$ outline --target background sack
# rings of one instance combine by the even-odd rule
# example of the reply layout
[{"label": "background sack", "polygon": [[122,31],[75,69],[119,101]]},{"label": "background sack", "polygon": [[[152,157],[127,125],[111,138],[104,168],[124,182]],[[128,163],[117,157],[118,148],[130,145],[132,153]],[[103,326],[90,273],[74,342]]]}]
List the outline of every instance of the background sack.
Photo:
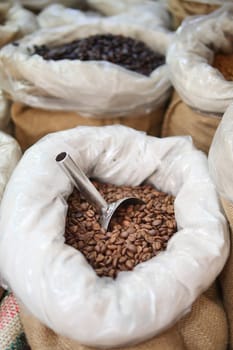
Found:
[{"label": "background sack", "polygon": [[95,34],[107,33],[127,35],[141,40],[158,52],[165,55],[168,42],[163,38],[167,35],[159,30],[153,30],[142,28],[133,28],[126,23],[120,26],[110,21],[99,21],[91,24],[89,20],[84,24],[40,30],[31,35],[26,37],[19,42],[19,46],[7,45],[0,51],[0,84],[11,96],[13,100],[22,102],[28,105],[45,109],[56,110],[77,111],[80,115],[91,116],[112,117],[116,116],[143,115],[151,112],[164,102],[170,94],[171,86],[166,63],[153,71],[149,77],[131,71],[105,61],[92,61],[87,62],[76,60],[47,61],[38,55],[32,55],[28,52],[28,48],[32,49],[33,45],[50,44],[56,45],[79,38]]},{"label": "background sack", "polygon": [[[131,346],[118,348],[120,350],[146,350],[150,349],[157,350],[194,350],[198,349],[203,350],[226,350],[228,342],[228,329],[226,315],[222,305],[215,284],[209,290],[200,297],[194,304],[191,312],[180,321],[173,327],[160,335],[140,344]],[[50,329],[44,325],[21,306],[21,318],[26,335],[32,350],[89,350],[93,349],[78,343],[55,333]]]},{"label": "background sack", "polygon": [[162,136],[165,137],[169,136],[188,135],[192,136],[193,141],[196,147],[201,150],[208,154],[209,148],[216,130],[221,120],[221,116],[216,115],[212,114],[208,114],[197,111],[191,108],[182,101],[178,94],[174,91],[172,99],[169,105],[165,115],[162,127]]},{"label": "background sack", "polygon": [[5,187],[10,176],[21,156],[21,151],[19,146],[17,142],[10,136],[0,131],[0,201],[1,201],[4,191]]},{"label": "background sack", "polygon": [[150,113],[141,116],[115,117],[111,118],[105,117],[104,118],[98,117],[99,118],[92,117],[90,118],[81,116],[77,113],[73,112],[51,111],[31,107],[18,103],[13,103],[11,111],[12,115],[12,119],[14,123],[14,134],[22,149],[25,150],[41,138],[51,132],[63,130],[78,126],[86,125],[91,126],[101,126],[115,124],[122,124],[146,132],[151,135],[160,136],[162,123],[164,114],[164,106],[158,108]]},{"label": "background sack", "polygon": [[210,113],[224,113],[229,105],[233,100],[233,82],[225,80],[220,71],[211,66],[214,56],[217,51],[221,51],[224,53],[231,53],[233,42],[232,38],[233,26],[233,4],[229,3],[218,10],[209,15],[191,18],[185,21],[176,33],[173,42],[169,47],[167,57],[167,61],[171,80],[177,92],[185,103],[189,106],[198,110]]},{"label": "background sack", "polygon": [[21,37],[34,31],[38,28],[36,17],[29,11],[16,4],[14,6],[9,2],[5,3],[0,3],[0,21],[3,21],[3,23],[0,27],[0,47],[1,47],[12,41]]},{"label": "background sack", "polygon": [[[44,324],[55,332],[89,346],[98,346],[112,347],[141,342],[163,331],[189,312],[193,303],[213,282],[221,270],[228,255],[228,234],[226,221],[221,212],[216,192],[208,173],[207,160],[204,154],[194,149],[190,138],[182,137],[162,139],[148,136],[144,133],[119,125],[102,127],[81,127],[48,135],[33,146],[26,152],[10,180],[2,202],[2,214],[0,220],[0,269],[3,279],[32,314]],[[80,252],[64,244],[64,230],[67,208],[66,199],[73,189],[68,178],[60,169],[54,159],[61,150],[69,153],[88,176],[117,185],[125,184],[135,186],[145,181],[158,188],[175,196],[175,210],[178,232],[170,239],[166,250],[148,261],[140,264],[132,271],[119,273],[117,279],[99,278]],[[27,213],[22,221],[23,212]]]},{"label": "background sack", "polygon": [[[149,28],[153,30],[159,27],[164,28],[170,28],[170,17],[165,5],[151,1],[146,1],[130,6],[126,6],[121,12],[117,13],[117,11],[102,11],[101,13],[92,11],[88,11],[84,12],[59,5],[51,5],[41,12],[38,16],[38,21],[41,28],[54,27],[74,23],[79,25],[84,21],[91,18],[93,21],[100,19],[118,23],[119,25],[122,24],[127,23],[128,26],[137,27],[143,26],[147,31]],[[120,5],[120,1],[108,4],[116,7]],[[98,2],[97,5],[102,4]],[[98,7],[96,9],[98,12]]]},{"label": "background sack", "polygon": [[30,9],[30,10],[37,11],[41,10],[46,7],[54,3],[61,4],[65,6],[74,7],[81,7],[85,4],[85,0],[13,0],[17,3],[19,3],[23,6]]},{"label": "background sack", "polygon": [[220,278],[223,294],[223,299],[229,322],[230,338],[230,348],[233,348],[233,271],[233,200],[232,177],[231,175],[233,170],[233,142],[232,144],[233,136],[233,105],[230,105],[225,113],[217,130],[210,149],[209,156],[209,164],[210,172],[222,199],[222,203],[231,228],[231,251],[226,265],[221,275],[221,280]]},{"label": "background sack", "polygon": [[200,15],[208,14],[214,11],[220,7],[223,3],[224,1],[220,0],[212,1],[198,1],[192,0],[194,1],[184,0],[168,0],[168,8],[172,16],[174,28],[176,28],[180,26],[182,22],[187,16]]}]

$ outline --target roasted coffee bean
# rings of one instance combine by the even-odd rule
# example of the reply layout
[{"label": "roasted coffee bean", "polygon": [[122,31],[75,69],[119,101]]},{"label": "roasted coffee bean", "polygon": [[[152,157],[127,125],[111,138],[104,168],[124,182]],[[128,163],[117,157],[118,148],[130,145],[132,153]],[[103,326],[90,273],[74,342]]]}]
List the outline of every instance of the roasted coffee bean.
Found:
[{"label": "roasted coffee bean", "polygon": [[[68,200],[68,209],[65,233],[65,239],[66,243],[81,251],[91,265],[99,276],[105,276],[116,278],[118,272],[123,271],[132,270],[138,263],[146,261],[157,255],[160,251],[165,250],[169,239],[176,231],[176,223],[174,215],[174,197],[165,193],[158,191],[150,185],[132,187],[128,186],[118,186],[93,182],[106,201],[110,203],[120,198],[131,196],[141,198],[146,204],[129,205],[120,207],[112,219],[109,231],[106,232],[100,225],[99,221],[100,217],[96,209],[89,204],[75,189]],[[133,221],[137,218],[137,222]]]},{"label": "roasted coffee bean", "polygon": [[[94,35],[83,39],[79,39],[62,45],[51,47],[45,45],[39,46],[34,46],[34,50],[33,54],[37,54],[41,56],[46,60],[58,60],[65,59],[87,61],[91,60],[98,61],[107,61],[121,66],[127,69],[144,75],[149,76],[153,70],[165,63],[165,58],[160,54],[153,51],[142,42],[122,35],[102,34],[104,35]],[[148,209],[152,208],[152,203],[150,201]],[[115,199],[118,199],[116,195]]]}]

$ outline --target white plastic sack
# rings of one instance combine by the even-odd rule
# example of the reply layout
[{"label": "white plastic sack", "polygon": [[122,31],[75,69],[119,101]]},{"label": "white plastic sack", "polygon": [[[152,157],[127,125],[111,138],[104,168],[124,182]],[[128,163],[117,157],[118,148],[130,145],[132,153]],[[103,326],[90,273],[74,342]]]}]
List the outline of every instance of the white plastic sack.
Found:
[{"label": "white plastic sack", "polygon": [[1,131],[0,132],[0,201],[1,201],[4,191],[5,187],[10,176],[21,156],[21,151],[19,146],[17,142],[10,136]]},{"label": "white plastic sack", "polygon": [[209,163],[210,172],[218,191],[223,198],[227,199],[231,202],[233,202],[233,189],[232,182],[233,160],[233,103],[228,108],[223,117],[214,136],[212,144],[210,148],[208,159]]},{"label": "white plastic sack", "polygon": [[167,33],[160,30],[154,30],[130,26],[125,23],[112,23],[111,21],[93,20],[88,19],[86,23],[81,24],[41,30],[19,41],[19,46],[8,45],[0,51],[0,84],[11,96],[13,100],[22,102],[28,105],[47,109],[76,110],[82,115],[91,116],[122,116],[132,114],[143,114],[148,113],[166,100],[170,93],[171,86],[169,81],[167,68],[165,64],[154,70],[149,77],[133,72],[106,61],[87,61],[73,60],[47,61],[38,55],[32,55],[27,48],[33,49],[33,45],[51,44],[55,45],[96,34],[110,33],[115,34],[122,34],[142,41],[157,52],[165,55],[167,46]]},{"label": "white plastic sack", "polygon": [[233,51],[233,4],[225,6],[209,15],[190,18],[191,19],[185,21],[177,31],[173,42],[169,48],[167,58],[170,73],[170,77],[175,88],[186,104],[203,111],[224,113],[228,106],[233,100],[233,82],[227,81],[219,71],[211,66],[214,57],[215,51],[220,51],[228,53]]},{"label": "white plastic sack", "polygon": [[77,7],[82,6],[85,1],[86,0],[13,0],[18,3],[32,10],[38,11],[50,5],[55,3],[65,5],[63,6]]},{"label": "white plastic sack", "polygon": [[77,9],[67,8],[61,5],[55,4],[56,5],[51,5],[45,8],[38,16],[38,21],[40,28],[48,28],[66,25],[70,25],[72,23],[79,25],[85,23],[85,25],[89,19],[92,23],[99,19],[104,17],[96,12],[90,11],[84,12]]},{"label": "white plastic sack", "polygon": [[0,6],[0,18],[2,18],[3,22],[0,26],[0,47],[10,42],[34,31],[38,28],[37,19],[36,21],[36,16],[29,11],[16,4],[14,5],[7,3],[2,3]]},{"label": "white plastic sack", "polygon": [[133,19],[137,23],[147,25],[152,28],[158,26],[162,26],[168,29],[171,25],[171,19],[167,10],[166,5],[163,1],[158,2],[147,0],[117,0],[119,1],[111,0],[87,0],[87,3],[100,12],[107,16],[116,16],[122,20],[127,19],[127,17],[130,17],[133,24]]},{"label": "white plastic sack", "polygon": [[[2,203],[0,223],[0,271],[4,280],[33,315],[56,332],[87,345],[112,347],[137,342],[153,336],[168,327],[190,310],[192,304],[199,295],[210,286],[221,270],[227,258],[229,246],[227,223],[220,209],[215,188],[209,176],[206,156],[202,152],[195,150],[189,137],[155,138],[129,128],[119,125],[102,127],[81,127],[48,135],[30,148],[24,155],[9,182]],[[147,262],[139,264],[131,272],[120,272],[115,281],[108,277],[99,278],[80,252],[64,243],[64,231],[67,208],[66,200],[72,191],[72,184],[56,163],[55,156],[62,151],[70,153],[87,175],[105,182],[121,185],[125,184],[135,186],[145,181],[164,191],[176,196],[175,205],[175,215],[179,231],[170,239],[166,250]]]},{"label": "white plastic sack", "polygon": [[206,4],[213,5],[223,5],[223,4],[231,2],[233,0],[184,0],[187,2],[193,2]]}]

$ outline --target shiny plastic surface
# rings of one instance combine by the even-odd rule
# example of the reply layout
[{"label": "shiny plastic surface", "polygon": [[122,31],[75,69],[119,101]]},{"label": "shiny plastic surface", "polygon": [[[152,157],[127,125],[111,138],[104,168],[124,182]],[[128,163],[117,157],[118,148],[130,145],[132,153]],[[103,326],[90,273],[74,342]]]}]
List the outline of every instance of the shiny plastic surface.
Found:
[{"label": "shiny plastic surface", "polygon": [[[25,153],[14,172],[6,189],[2,203],[0,221],[0,271],[5,281],[31,313],[56,332],[88,345],[112,347],[138,342],[153,336],[170,326],[182,316],[187,313],[198,296],[211,285],[223,267],[229,252],[228,227],[220,208],[215,188],[209,175],[206,156],[194,148],[189,137],[155,138],[122,125],[101,127],[81,127],[51,134],[42,139]],[[89,177],[120,185],[126,184],[134,186],[146,181],[161,190],[175,195],[175,213],[179,231],[170,239],[166,251],[146,262],[136,266],[133,271],[120,273],[115,281],[110,278],[99,278],[80,252],[69,246],[64,244],[64,231],[67,208],[66,199],[72,191],[72,184],[54,160],[57,154],[62,151],[69,153]]]},{"label": "shiny plastic surface", "polygon": [[[102,3],[100,0],[94,3],[90,2],[97,11],[100,10],[101,12],[94,12],[94,10],[85,12],[75,9],[67,8],[61,5],[51,5],[44,9],[38,16],[38,21],[41,28],[61,26],[61,25],[74,23],[79,24],[87,18],[90,17],[104,19],[104,16],[108,16],[108,20],[119,23],[126,23],[130,26],[137,27],[143,27],[147,29],[156,29],[160,27],[165,29],[170,28],[171,22],[171,18],[164,4],[151,1],[146,1],[143,3],[139,1],[135,4],[131,3],[127,6],[120,1]],[[108,10],[108,6],[110,6],[112,10]],[[121,11],[117,10],[120,5]]]},{"label": "shiny plastic surface", "polygon": [[233,203],[233,187],[232,183],[233,163],[233,104],[231,104],[223,116],[221,121],[216,132],[211,145],[208,158],[210,173],[216,186],[218,191],[222,197]]},{"label": "shiny plastic surface", "polygon": [[0,132],[0,201],[1,201],[4,191],[6,185],[8,180],[9,179],[12,172],[19,160],[21,156],[21,151],[19,146],[17,142],[10,136],[1,131]]},{"label": "shiny plastic surface", "polygon": [[153,71],[149,77],[130,71],[121,67],[105,61],[85,61],[73,60],[47,61],[38,55],[33,55],[28,51],[33,51],[33,45],[51,44],[56,45],[90,35],[103,33],[124,34],[143,41],[161,54],[165,54],[170,36],[164,29],[153,29],[127,25],[127,21],[120,23],[111,21],[107,18],[103,19],[87,18],[82,23],[73,25],[53,28],[43,29],[19,41],[19,46],[7,45],[0,51],[0,86],[10,94],[14,100],[23,102],[31,106],[57,110],[77,110],[80,114],[92,117],[138,115],[148,113],[161,104],[169,97],[171,85],[168,76],[167,66],[163,65]]},{"label": "shiny plastic surface", "polygon": [[37,20],[35,15],[29,11],[16,4],[14,5],[9,2],[7,3],[0,3],[0,16],[5,19],[4,25],[0,25],[0,47],[10,42],[27,34],[29,34],[36,30],[38,26]]},{"label": "shiny plastic surface", "polygon": [[208,15],[191,17],[185,20],[181,26],[177,31],[173,42],[168,49],[167,60],[171,80],[175,88],[186,104],[194,108],[208,112],[219,112],[224,113],[231,102],[233,102],[233,81],[226,81],[221,73],[211,65],[216,51],[221,51],[227,53],[232,52],[233,42],[232,34],[233,30],[233,3],[222,6],[222,8]]}]

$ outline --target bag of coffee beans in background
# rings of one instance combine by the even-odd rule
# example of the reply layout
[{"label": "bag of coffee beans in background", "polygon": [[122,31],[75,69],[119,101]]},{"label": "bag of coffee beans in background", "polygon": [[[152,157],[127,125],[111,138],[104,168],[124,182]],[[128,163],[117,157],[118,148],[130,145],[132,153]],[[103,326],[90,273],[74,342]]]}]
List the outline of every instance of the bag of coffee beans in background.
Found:
[{"label": "bag of coffee beans in background", "polygon": [[[15,5],[10,1],[6,2],[0,2],[0,48],[10,42],[34,31],[38,28],[36,16],[29,11],[24,9],[20,6],[15,4]],[[7,132],[12,133],[12,129],[9,124],[10,120],[10,103],[5,95],[0,88],[0,129]]]},{"label": "bag of coffee beans in background", "polygon": [[233,348],[233,270],[233,199],[232,182],[231,175],[233,167],[233,147],[232,143],[233,137],[233,105],[231,104],[228,108],[223,117],[214,137],[210,150],[208,159],[209,163],[210,173],[220,195],[224,209],[230,225],[231,233],[231,238],[230,255],[225,266],[223,271],[220,276],[220,280],[221,284],[225,309],[228,317],[230,334],[230,348]]},{"label": "bag of coffee beans in background", "polygon": [[168,5],[168,9],[170,12],[172,16],[173,23],[173,27],[176,29],[177,28],[181,25],[182,21],[186,19],[186,17],[190,16],[199,15],[203,15],[208,14],[214,11],[220,7],[225,3],[229,2],[229,0],[167,0]]},{"label": "bag of coffee beans in background", "polygon": [[233,5],[229,4],[216,11],[209,15],[191,18],[185,21],[175,35],[174,42],[169,46],[167,57],[167,61],[171,80],[175,89],[179,96],[175,94],[164,120],[162,136],[184,135],[191,135],[196,146],[207,153],[214,133],[220,121],[222,115],[233,100],[233,85],[232,81],[227,80],[217,67],[222,65],[214,57],[220,53],[228,54],[233,52]]},{"label": "bag of coffee beans in background", "polygon": [[[22,305],[22,318],[27,336],[32,349],[76,349],[81,349],[83,344],[95,347],[134,349],[183,349],[201,348],[207,350],[224,350],[227,342],[227,331],[225,315],[215,287],[201,295],[213,282],[222,269],[228,254],[229,243],[227,225],[219,205],[215,189],[208,173],[207,160],[204,154],[194,148],[190,139],[185,137],[167,138],[163,139],[152,137],[124,126],[119,125],[102,127],[81,127],[48,135],[30,148],[25,154],[10,180],[3,199],[0,223],[0,272],[5,282],[16,294]],[[112,222],[112,231],[106,231],[100,228],[97,213],[73,189],[71,182],[55,161],[57,154],[66,151],[94,182],[108,202],[129,194],[143,196],[144,206],[127,207],[123,221]],[[164,330],[174,325],[180,317],[184,318],[164,334]],[[119,220],[123,212],[116,214]],[[143,183],[143,192],[139,187]]]},{"label": "bag of coffee beans in background", "polygon": [[[1,325],[0,330],[0,348],[5,349],[19,345],[16,349],[23,350],[25,345],[24,337],[22,327],[19,316],[19,309],[13,295],[8,296],[4,296],[4,290],[1,286],[1,275],[0,278],[0,321]],[[10,136],[0,131],[0,203],[2,198],[5,188],[12,172],[15,167],[21,156],[21,151],[16,141]],[[2,121],[0,116],[0,118],[0,124]],[[0,108],[1,110],[1,103]]]},{"label": "bag of coffee beans in background", "polygon": [[[132,26],[126,22],[119,24],[106,19],[98,20],[88,18],[84,23],[73,25],[40,30],[14,44],[7,46],[0,51],[0,71],[2,88],[7,91],[13,100],[24,103],[26,109],[30,108],[32,119],[30,125],[25,125],[23,115],[15,113],[21,109],[16,107],[12,112],[16,128],[16,138],[23,147],[31,146],[33,140],[37,140],[49,132],[80,125],[101,125],[121,123],[147,132],[153,135],[160,135],[164,109],[167,100],[170,95],[171,89],[165,58],[166,49],[172,34],[162,29],[146,29],[141,26]],[[42,115],[46,118],[48,123],[41,125]],[[72,117],[74,121],[70,123],[69,112],[72,112]],[[24,134],[22,138],[18,135],[23,130]],[[53,115],[55,123],[49,117]],[[26,128],[30,128],[29,132],[25,133]]]},{"label": "bag of coffee beans in background", "polygon": [[35,15],[29,11],[21,7],[20,5],[16,4],[15,5],[8,1],[8,2],[0,4],[0,47],[14,40],[22,37],[27,34],[34,32],[38,27],[37,21]]}]

